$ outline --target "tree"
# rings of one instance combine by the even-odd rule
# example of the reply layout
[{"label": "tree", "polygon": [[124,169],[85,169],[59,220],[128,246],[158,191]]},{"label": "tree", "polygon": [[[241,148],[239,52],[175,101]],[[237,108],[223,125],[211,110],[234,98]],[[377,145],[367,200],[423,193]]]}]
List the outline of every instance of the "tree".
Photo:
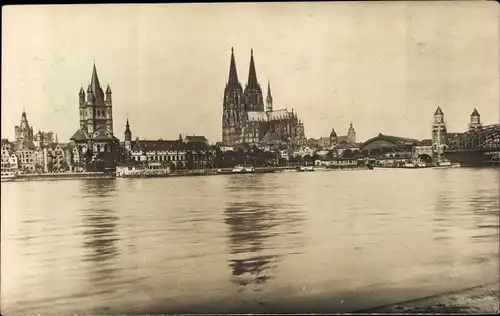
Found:
[{"label": "tree", "polygon": [[342,152],[342,157],[345,158],[351,158],[353,155],[352,150],[348,149],[345,149],[343,153]]},{"label": "tree", "polygon": [[37,171],[41,171],[43,167],[39,164],[37,162],[35,165],[35,170]]},{"label": "tree", "polygon": [[52,159],[50,159],[47,163],[47,170],[49,173],[53,172],[54,166]]},{"label": "tree", "polygon": [[63,160],[60,165],[60,168],[58,168],[64,171],[66,171],[70,168],[69,167],[66,161]]}]

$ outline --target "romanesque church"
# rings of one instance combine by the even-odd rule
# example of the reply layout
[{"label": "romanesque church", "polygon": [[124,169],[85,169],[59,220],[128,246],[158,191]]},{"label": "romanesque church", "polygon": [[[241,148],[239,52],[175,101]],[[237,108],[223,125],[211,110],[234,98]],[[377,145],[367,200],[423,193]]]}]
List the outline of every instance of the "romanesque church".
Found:
[{"label": "romanesque church", "polygon": [[70,139],[72,143],[76,147],[78,152],[85,154],[92,153],[92,160],[97,159],[105,162],[105,164],[110,166],[117,161],[119,149],[119,140],[115,137],[113,132],[112,93],[110,86],[108,84],[105,94],[99,81],[95,64],[94,63],[90,83],[85,94],[83,87],[81,87],[79,93],[79,128]]}]

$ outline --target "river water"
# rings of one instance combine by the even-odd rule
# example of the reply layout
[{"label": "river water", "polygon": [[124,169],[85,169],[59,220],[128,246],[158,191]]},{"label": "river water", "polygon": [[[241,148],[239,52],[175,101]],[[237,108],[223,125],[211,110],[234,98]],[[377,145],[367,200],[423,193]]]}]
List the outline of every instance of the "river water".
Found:
[{"label": "river water", "polygon": [[499,169],[406,169],[264,174],[174,178],[78,180],[15,182],[1,183],[1,305],[3,313],[9,315],[20,313],[69,314],[212,312],[347,312],[499,281]]}]

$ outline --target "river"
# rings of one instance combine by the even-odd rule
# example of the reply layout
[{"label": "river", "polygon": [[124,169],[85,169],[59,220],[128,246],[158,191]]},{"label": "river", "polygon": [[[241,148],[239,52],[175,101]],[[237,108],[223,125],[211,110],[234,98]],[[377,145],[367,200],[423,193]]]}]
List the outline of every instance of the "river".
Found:
[{"label": "river", "polygon": [[164,313],[265,312],[347,312],[499,281],[499,169],[405,169],[233,175],[204,177],[37,181],[1,183],[1,305],[3,314],[32,313],[52,314]]}]

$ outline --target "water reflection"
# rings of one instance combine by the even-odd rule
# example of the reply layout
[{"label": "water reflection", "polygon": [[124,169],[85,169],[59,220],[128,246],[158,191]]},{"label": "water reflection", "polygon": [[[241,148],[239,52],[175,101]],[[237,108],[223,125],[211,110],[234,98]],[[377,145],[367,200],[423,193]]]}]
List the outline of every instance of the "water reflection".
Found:
[{"label": "water reflection", "polygon": [[[280,252],[280,240],[285,239],[289,236],[298,234],[300,230],[300,223],[303,219],[299,212],[294,212],[294,206],[286,203],[276,203],[270,196],[266,196],[265,192],[272,183],[265,183],[266,176],[261,175],[246,177],[232,177],[228,181],[226,190],[236,192],[244,190],[245,194],[257,193],[254,199],[246,198],[244,202],[229,202],[225,210],[225,222],[229,227],[228,237],[229,241],[229,253],[233,256],[229,262],[232,272],[231,282],[240,286],[239,292],[249,285],[257,286],[254,291],[262,290],[256,285],[262,285],[274,278],[273,271],[279,262],[285,254]],[[288,247],[297,248],[302,245],[293,244],[293,240],[287,240],[284,244],[288,243]]]},{"label": "water reflection", "polygon": [[[479,170],[471,179],[470,185],[472,192],[469,202],[469,207],[470,213],[474,214],[474,227],[470,228],[475,232],[471,237],[471,242],[498,242],[499,236],[499,211],[500,209],[498,193],[498,177],[492,173],[486,173],[481,170]],[[493,188],[487,189],[481,188],[479,184],[482,181],[486,181],[497,184]]]},{"label": "water reflection", "polygon": [[111,278],[116,270],[111,263],[112,259],[116,258],[120,252],[117,246],[119,239],[117,228],[119,218],[111,207],[107,207],[109,202],[108,197],[112,194],[115,189],[116,182],[112,179],[100,179],[98,180],[88,180],[83,182],[80,188],[85,197],[89,200],[88,207],[82,211],[83,221],[82,234],[84,238],[83,246],[86,252],[84,252],[83,261],[93,263],[90,267],[91,280],[98,282]]},{"label": "water reflection", "polygon": [[[263,255],[262,253],[266,240],[272,237],[271,229],[276,225],[275,212],[270,208],[256,202],[250,202],[248,203],[230,203],[225,212],[226,219],[225,223],[229,225],[230,233],[229,231],[230,253],[237,256],[231,260],[229,265],[233,271],[232,273],[234,277],[231,281],[240,285],[245,286],[251,283],[259,284],[264,283],[273,277],[269,273],[278,258],[278,255]],[[239,255],[246,255],[246,258],[240,259]]]}]

